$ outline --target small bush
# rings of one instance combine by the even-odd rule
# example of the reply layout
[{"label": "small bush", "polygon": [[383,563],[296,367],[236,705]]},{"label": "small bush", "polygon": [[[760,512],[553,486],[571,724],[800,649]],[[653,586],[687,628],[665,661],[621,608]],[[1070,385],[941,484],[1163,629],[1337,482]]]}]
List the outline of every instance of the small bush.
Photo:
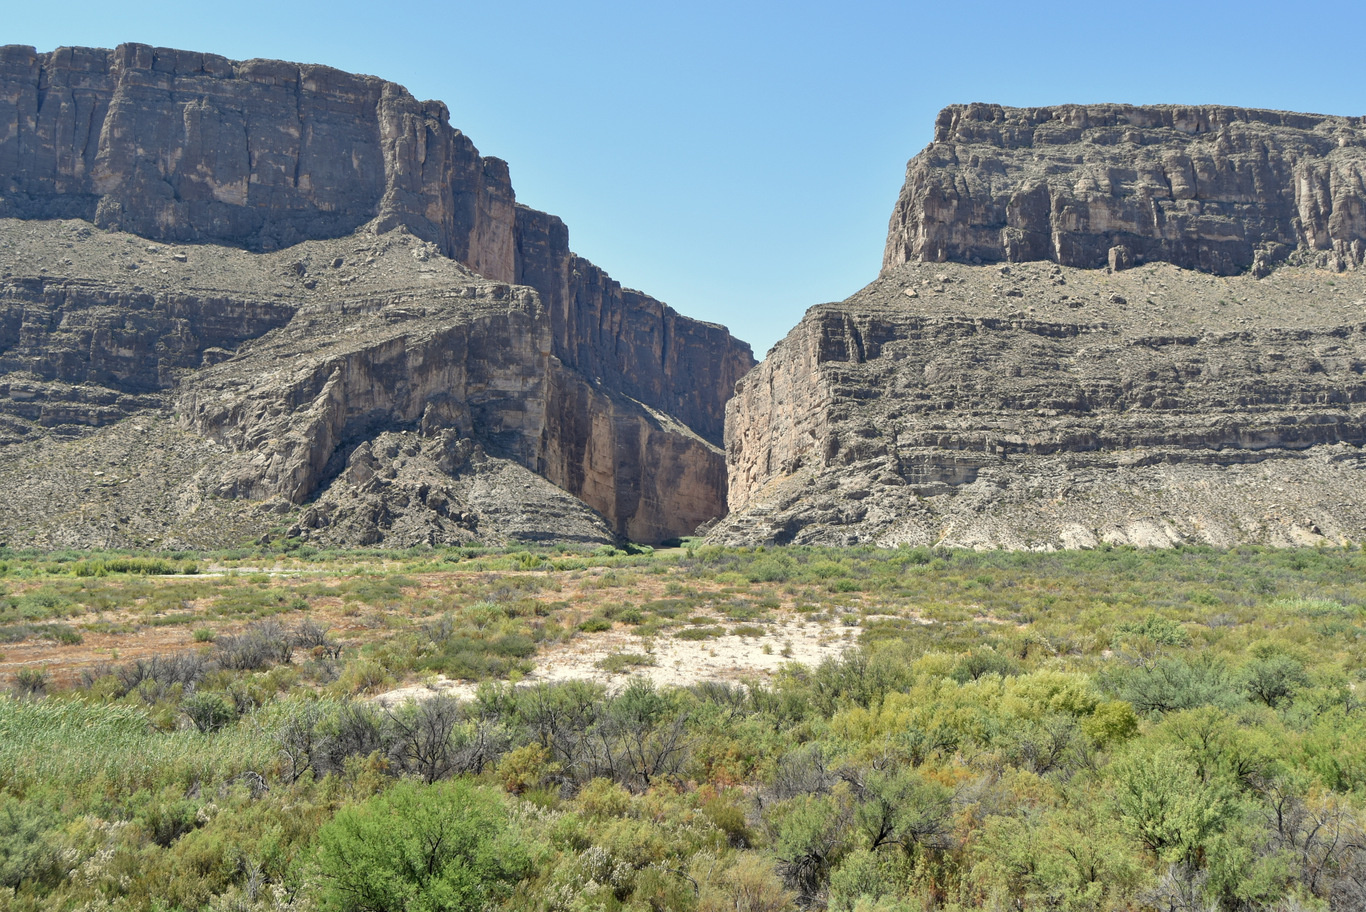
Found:
[{"label": "small bush", "polygon": [[656,664],[654,657],[645,654],[629,653],[615,653],[596,662],[596,667],[612,674],[622,673],[636,667],[651,666]]},{"label": "small bush", "polygon": [[1146,638],[1160,645],[1176,647],[1185,647],[1190,645],[1191,639],[1189,632],[1178,622],[1153,614],[1139,622],[1123,622],[1116,625],[1113,642],[1116,647],[1126,639]]},{"label": "small bush", "polygon": [[463,782],[448,782],[426,787],[406,780],[360,805],[344,808],[318,832],[318,863],[321,874],[321,907],[332,912],[370,912],[374,910],[426,910],[446,912],[478,912],[507,897],[530,868],[528,855],[508,824],[502,801],[495,793]]},{"label": "small bush", "polygon": [[181,705],[181,710],[200,733],[210,733],[221,729],[235,720],[237,714],[234,706],[220,694],[196,692],[186,697]]},{"label": "small bush", "polygon": [[15,675],[15,689],[22,696],[42,696],[46,691],[48,680],[48,675],[46,669],[36,668],[21,668]]},{"label": "small bush", "polygon": [[697,641],[720,637],[725,635],[725,630],[718,626],[700,626],[686,628],[678,631],[674,634],[675,638],[684,640]]}]

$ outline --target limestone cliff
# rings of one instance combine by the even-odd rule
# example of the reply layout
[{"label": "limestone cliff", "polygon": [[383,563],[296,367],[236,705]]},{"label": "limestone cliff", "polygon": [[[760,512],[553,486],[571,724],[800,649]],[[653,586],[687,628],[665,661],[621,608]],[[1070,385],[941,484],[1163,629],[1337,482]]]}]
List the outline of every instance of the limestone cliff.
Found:
[{"label": "limestone cliff", "polygon": [[1360,120],[1221,108],[1091,106],[1021,109],[974,105],[945,109],[933,144],[913,160],[891,223],[882,276],[847,301],[815,307],[738,387],[727,413],[726,438],[731,513],[709,534],[720,542],[874,543],[1029,548],[1260,542],[1282,545],[1366,540],[1366,455],[1366,270],[1361,268],[1366,222],[1366,134]]},{"label": "limestone cliff", "polygon": [[907,262],[982,262],[1047,260],[1083,269],[1157,260],[1225,276],[1255,268],[1260,272],[1292,255],[1328,266],[1361,265],[1366,254],[1366,125],[1360,117],[1335,117],[1212,106],[1063,105],[1036,109],[973,104],[949,106],[937,118],[933,143],[909,162],[905,184],[892,216],[884,256],[884,271]]},{"label": "limestone cliff", "polygon": [[725,404],[735,381],[754,364],[749,348],[720,327],[686,319],[647,295],[624,290],[599,268],[572,253],[563,221],[516,203],[506,163],[481,156],[467,136],[451,126],[444,103],[418,100],[396,83],[322,67],[269,60],[233,61],[211,55],[127,43],[114,50],[64,48],[44,55],[20,45],[0,48],[0,218],[76,218],[159,241],[219,244],[266,252],[308,240],[345,236],[365,224],[380,233],[401,227],[488,279],[530,285],[543,296],[555,321],[554,352],[564,363],[658,410],[673,414],[715,444],[721,442]]},{"label": "limestone cliff", "polygon": [[[571,249],[561,220],[517,204],[505,163],[481,156],[438,102],[420,102],[396,84],[321,67],[126,45],[115,50],[0,47],[0,475],[54,495],[29,469],[83,475],[93,447],[137,453],[148,428],[177,428],[176,458],[156,484],[139,478],[137,503],[153,520],[139,533],[85,524],[122,513],[113,507],[64,519],[19,512],[0,534],[46,529],[34,544],[137,543],[172,525],[155,518],[171,502],[215,513],[226,535],[291,524],[294,534],[343,543],[626,537],[659,542],[725,513],[722,420],[734,382],[754,364],[750,350],[721,327],[688,319],[651,297],[622,287]],[[573,505],[520,473],[533,473],[580,499]],[[222,498],[265,505],[260,515],[223,507]],[[181,523],[175,542],[209,541]],[[101,485],[77,489],[98,499]]]}]

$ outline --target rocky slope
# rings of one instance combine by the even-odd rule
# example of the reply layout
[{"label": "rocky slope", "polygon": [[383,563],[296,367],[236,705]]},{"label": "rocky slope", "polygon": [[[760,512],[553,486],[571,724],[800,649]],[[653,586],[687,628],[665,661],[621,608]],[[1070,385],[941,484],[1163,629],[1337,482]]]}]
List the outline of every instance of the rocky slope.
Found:
[{"label": "rocky slope", "polygon": [[[901,543],[1023,548],[1083,547],[1105,542],[1140,545],[1345,542],[1366,539],[1366,460],[1366,271],[1358,268],[1363,241],[1360,133],[1357,121],[1223,109],[1086,107],[1028,111],[973,106],[945,110],[933,144],[913,161],[889,233],[887,262],[879,279],[843,303],[817,306],[738,387],[726,420],[731,513],[710,534],[722,542]],[[1245,186],[1196,179],[1194,196],[1162,198],[1151,181],[1136,191],[1132,176],[1159,161],[1186,162],[1192,173],[1245,177]],[[1038,211],[1009,203],[1021,186],[1043,187]],[[1243,148],[1258,136],[1249,158],[1218,152],[1221,143]],[[1032,260],[1002,266],[928,260]],[[1310,207],[1315,172],[1328,190]],[[1138,198],[1153,219],[1129,219]],[[1071,137],[1063,149],[1043,137]]]},{"label": "rocky slope", "polygon": [[[148,518],[127,535],[88,517],[117,515],[115,507],[43,516],[40,502],[0,523],[13,540],[76,545],[118,542],[217,543],[274,526],[328,542],[377,543],[548,538],[659,541],[725,513],[722,416],[734,382],[754,363],[748,347],[717,326],[687,319],[646,295],[626,289],[569,249],[567,228],[556,218],[516,204],[504,163],[481,157],[437,102],[418,102],[398,85],[328,69],[126,45],[116,50],[0,48],[0,216],[0,330],[0,477],[78,502],[104,489],[77,482],[100,447],[131,453],[153,425],[174,438],[181,457],[121,512]],[[174,500],[221,517],[198,531],[159,514]]]}]

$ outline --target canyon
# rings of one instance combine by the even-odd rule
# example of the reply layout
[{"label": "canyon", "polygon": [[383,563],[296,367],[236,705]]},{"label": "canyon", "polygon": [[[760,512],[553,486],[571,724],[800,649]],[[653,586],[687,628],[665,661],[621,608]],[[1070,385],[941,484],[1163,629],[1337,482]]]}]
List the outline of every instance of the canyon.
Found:
[{"label": "canyon", "polygon": [[573,253],[562,220],[517,203],[505,162],[480,155],[440,102],[418,101],[399,85],[318,66],[252,61],[130,44],[111,50],[67,47],[47,54],[16,45],[0,49],[0,474],[15,494],[0,531],[11,545],[216,547],[248,537],[294,535],[324,543],[403,545],[542,540],[659,542],[725,514],[723,411],[735,381],[755,364],[750,349],[722,327],[686,318]]},{"label": "canyon", "polygon": [[124,45],[115,50],[0,48],[0,483],[10,492],[0,540],[17,547],[222,547],[247,541],[293,540],[321,546],[665,542],[702,530],[713,543],[1031,548],[1352,543],[1366,538],[1362,444],[1366,443],[1366,132],[1362,119],[1212,106],[949,106],[937,117],[933,142],[911,160],[889,224],[881,275],[846,301],[814,306],[758,367],[746,343],[621,284],[572,250],[563,221],[517,202],[506,162],[481,155],[440,102],[418,100],[397,84],[323,67]]}]

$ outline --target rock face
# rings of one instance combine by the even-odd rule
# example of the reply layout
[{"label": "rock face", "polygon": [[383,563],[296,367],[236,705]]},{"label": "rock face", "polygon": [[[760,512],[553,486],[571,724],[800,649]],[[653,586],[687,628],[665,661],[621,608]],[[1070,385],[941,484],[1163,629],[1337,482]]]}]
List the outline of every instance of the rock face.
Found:
[{"label": "rock face", "polygon": [[843,303],[813,307],[760,366],[741,381],[728,410],[726,436],[731,514],[709,533],[713,541],[1035,548],[1259,542],[1286,545],[1366,540],[1366,311],[1366,270],[1361,269],[1365,156],[1360,121],[1254,111],[1098,106],[1021,110],[976,105],[944,111],[931,147],[913,161],[891,225],[882,277]]},{"label": "rock face", "polygon": [[45,55],[21,46],[0,47],[0,216],[30,219],[77,218],[158,241],[220,244],[267,252],[307,240],[342,237],[367,224],[378,233],[401,227],[486,278],[528,285],[540,292],[554,322],[553,351],[564,363],[688,424],[712,442],[721,443],[725,405],[735,381],[755,363],[748,347],[717,326],[688,320],[649,296],[624,290],[599,268],[569,252],[568,231],[558,218],[516,204],[506,163],[480,156],[470,139],[451,126],[444,103],[416,100],[401,85],[322,67],[265,60],[238,62],[211,55],[127,43],[114,50],[63,48]]},{"label": "rock face", "polygon": [[[754,364],[748,347],[717,326],[687,319],[573,254],[561,220],[516,204],[504,163],[481,157],[437,102],[418,102],[392,82],[315,67],[125,45],[116,50],[0,48],[0,217],[0,303],[0,474],[59,498],[71,486],[38,477],[54,470],[82,477],[101,450],[139,452],[149,428],[178,428],[173,458],[156,484],[139,478],[131,511],[83,509],[68,521],[18,512],[0,531],[39,544],[217,544],[272,528],[341,545],[553,539],[660,541],[724,514],[723,409],[736,380]],[[114,516],[166,509],[172,501],[214,518],[225,539],[188,524],[153,521],[135,532],[109,528]],[[99,484],[74,487],[77,500],[102,494]]]},{"label": "rock face", "polygon": [[401,225],[492,279],[513,279],[513,195],[505,163],[480,157],[469,139],[450,126],[444,104],[418,101],[399,85],[322,67],[263,60],[239,62],[204,54],[125,43],[116,49],[63,48],[44,55],[22,46],[0,47],[0,186],[5,196],[0,215],[23,218],[77,218],[161,241],[222,244],[269,251],[310,239],[342,236],[375,218],[386,228]]},{"label": "rock face", "polygon": [[1024,109],[976,104],[947,107],[937,118],[934,141],[908,164],[906,181],[892,217],[884,257],[884,271],[908,262],[982,262],[1051,260],[1065,266],[1122,268],[1134,262],[1160,261],[1225,276],[1267,267],[1291,256],[1339,269],[1362,264],[1366,253],[1366,124],[1363,119],[1220,107],[1077,105]]}]

